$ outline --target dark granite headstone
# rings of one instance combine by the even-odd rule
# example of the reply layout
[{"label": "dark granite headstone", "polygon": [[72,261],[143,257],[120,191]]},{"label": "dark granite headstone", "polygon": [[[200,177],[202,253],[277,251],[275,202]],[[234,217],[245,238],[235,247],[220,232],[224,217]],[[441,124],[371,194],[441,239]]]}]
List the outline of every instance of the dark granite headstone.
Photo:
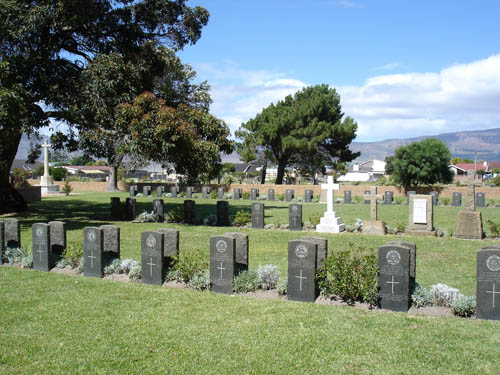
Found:
[{"label": "dark granite headstone", "polygon": [[416,191],[408,191],[407,194],[407,206],[409,203],[410,197],[412,194],[416,194]]},{"label": "dark granite headstone", "polygon": [[270,201],[274,201],[275,199],[275,190],[273,189],[268,189],[268,200]]},{"label": "dark granite headstone", "polygon": [[295,230],[299,231],[302,230],[302,206],[299,204],[293,204],[289,205],[289,230]]},{"label": "dark granite headstone", "polygon": [[151,186],[143,186],[143,196],[146,197],[150,196],[151,192]]},{"label": "dark granite headstone", "polygon": [[18,219],[4,219],[4,239],[6,248],[21,248],[21,240],[20,225]]},{"label": "dark granite headstone", "polygon": [[320,269],[323,265],[324,260],[327,258],[328,254],[328,241],[326,238],[320,237],[303,237],[299,240],[308,241],[314,243],[318,246],[317,255],[316,267]]},{"label": "dark granite headstone", "polygon": [[137,193],[137,186],[130,186],[129,189],[130,193],[130,197],[135,197]]},{"label": "dark granite headstone", "polygon": [[432,196],[432,202],[433,206],[437,206],[439,201],[439,193],[435,191],[432,191],[428,194]]},{"label": "dark granite headstone", "polygon": [[481,249],[477,254],[477,279],[476,302],[476,318],[481,319],[500,320],[500,246],[489,246]]},{"label": "dark granite headstone", "polygon": [[104,255],[105,259],[109,259],[120,258],[120,227],[113,225],[103,225],[99,227],[102,229],[103,239],[103,247]]},{"label": "dark granite headstone", "polygon": [[126,219],[131,221],[136,219],[136,199],[134,198],[126,198]]},{"label": "dark granite headstone", "polygon": [[3,256],[5,252],[4,235],[4,222],[2,221],[0,221],[0,265],[4,264],[3,263]]},{"label": "dark granite headstone", "polygon": [[349,190],[345,190],[344,193],[344,203],[347,204],[351,204],[351,191]]},{"label": "dark granite headstone", "polygon": [[162,186],[158,186],[156,190],[156,194],[157,198],[161,198],[163,195],[164,191],[164,187]]},{"label": "dark granite headstone", "polygon": [[452,206],[461,206],[462,202],[462,194],[459,192],[453,192]]},{"label": "dark granite headstone", "polygon": [[[179,230],[168,228],[161,228],[156,231],[164,234],[164,247],[163,252],[165,260],[164,259],[165,267],[167,267],[174,262],[174,257],[178,257],[179,253],[179,240],[180,234]],[[168,272],[168,270],[165,271]]]},{"label": "dark granite headstone", "polygon": [[412,294],[416,285],[416,245],[417,244],[404,241],[390,241],[385,244],[386,245],[392,245],[400,247],[405,247],[409,249],[410,253],[410,295]]},{"label": "dark granite headstone", "polygon": [[391,191],[386,191],[385,193],[384,200],[384,204],[387,205],[392,205],[393,201],[393,192]]},{"label": "dark granite headstone", "polygon": [[305,192],[305,202],[312,202],[313,196],[313,190],[306,189]]},{"label": "dark granite headstone", "polygon": [[251,198],[249,199],[254,200],[256,200],[258,196],[259,198],[259,193],[258,189],[254,188],[252,188],[251,191]]},{"label": "dark granite headstone", "polygon": [[485,193],[481,192],[477,192],[479,193],[476,193],[476,204],[475,202],[476,207],[485,207]]},{"label": "dark granite headstone", "polygon": [[50,250],[55,261],[58,261],[62,256],[67,246],[66,223],[59,221],[52,221],[47,224],[50,226]]},{"label": "dark granite headstone", "polygon": [[233,199],[238,200],[242,199],[241,198],[240,188],[239,190],[239,188],[235,188],[234,191]]},{"label": "dark granite headstone", "polygon": [[366,190],[365,192],[364,190],[364,204],[369,204],[371,203],[370,194],[371,194],[370,190]]},{"label": "dark granite headstone", "polygon": [[192,198],[192,194],[194,189],[193,187],[187,187],[186,190],[186,198],[192,199],[190,198]]},{"label": "dark granite headstone", "polygon": [[286,189],[286,192],[285,197],[286,201],[292,201],[294,198],[294,190],[292,189]]},{"label": "dark granite headstone", "polygon": [[194,224],[195,218],[195,201],[191,200],[185,200],[184,203],[184,222],[188,224]]},{"label": "dark granite headstone", "polygon": [[122,208],[121,204],[120,197],[112,197],[110,198],[111,210],[111,218],[115,220],[121,220],[122,218]]},{"label": "dark granite headstone", "polygon": [[215,292],[222,293],[231,294],[233,290],[232,284],[236,271],[235,253],[236,245],[236,239],[235,237],[223,235],[224,236],[214,236],[210,237],[210,276],[211,290]]},{"label": "dark granite headstone", "polygon": [[224,188],[220,187],[219,187],[217,191],[217,198],[220,199],[224,199]]},{"label": "dark granite headstone", "polygon": [[164,222],[164,203],[163,199],[154,199],[153,202],[153,212],[157,223],[158,222]]},{"label": "dark granite headstone", "polygon": [[104,261],[103,240],[103,231],[101,228],[93,227],[85,227],[83,230],[83,245],[84,267],[84,276],[102,278],[103,276]]},{"label": "dark granite headstone", "polygon": [[229,224],[229,203],[226,201],[217,201],[216,212],[217,222],[217,226],[228,226]]},{"label": "dark granite headstone", "polygon": [[170,189],[172,199],[173,198],[177,198],[177,188],[176,186],[172,186]]},{"label": "dark granite headstone", "polygon": [[210,191],[209,187],[202,187],[202,198],[205,199],[209,198],[209,195]]},{"label": "dark granite headstone", "polygon": [[53,257],[51,256],[50,245],[50,225],[43,223],[35,223],[32,227],[32,243],[33,265],[33,269],[48,272],[54,267]]},{"label": "dark granite headstone", "polygon": [[256,228],[260,229],[264,228],[264,215],[265,207],[263,203],[253,203],[252,206],[252,228]]},{"label": "dark granite headstone", "polygon": [[239,274],[240,272],[248,270],[249,262],[249,242],[248,235],[240,232],[229,232],[224,234],[224,236],[234,237],[236,240],[235,261],[236,265],[236,270],[235,274]]},{"label": "dark granite headstone", "polygon": [[378,256],[379,276],[378,274],[379,302],[380,308],[395,311],[408,311],[411,302],[410,297],[410,262],[411,256],[409,247],[392,243],[388,243],[379,247]]},{"label": "dark granite headstone", "polygon": [[142,283],[153,285],[162,285],[164,280],[165,273],[164,260],[164,237],[163,233],[152,231],[141,232],[141,269],[142,267],[141,277]]},{"label": "dark granite headstone", "polygon": [[303,240],[293,240],[288,242],[288,289],[287,291],[288,299],[291,300],[306,302],[314,302],[320,293],[315,279],[318,245],[312,242]]}]

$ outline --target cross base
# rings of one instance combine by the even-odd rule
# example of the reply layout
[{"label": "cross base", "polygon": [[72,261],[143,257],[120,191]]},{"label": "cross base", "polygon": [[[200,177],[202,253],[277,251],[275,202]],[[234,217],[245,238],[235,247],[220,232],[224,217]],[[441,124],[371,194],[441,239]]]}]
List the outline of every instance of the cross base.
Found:
[{"label": "cross base", "polygon": [[339,233],[345,231],[345,224],[342,223],[340,217],[338,217],[335,211],[330,212],[325,212],[324,216],[320,220],[320,224],[316,225],[316,232],[325,233]]}]

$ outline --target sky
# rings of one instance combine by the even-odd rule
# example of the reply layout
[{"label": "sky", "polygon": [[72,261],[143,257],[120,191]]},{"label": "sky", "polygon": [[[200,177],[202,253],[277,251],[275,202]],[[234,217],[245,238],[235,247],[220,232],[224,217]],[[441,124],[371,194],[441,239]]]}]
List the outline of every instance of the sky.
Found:
[{"label": "sky", "polygon": [[211,113],[224,120],[233,132],[245,122],[254,117],[264,108],[309,85],[327,84],[339,91],[344,116],[351,116],[358,124],[357,141],[368,142],[394,138],[405,138],[466,130],[500,128],[500,1],[420,0],[189,0],[188,6],[202,6],[210,12],[210,20],[197,43],[179,52],[180,59],[197,71],[199,80],[207,80],[211,87],[212,104]]}]

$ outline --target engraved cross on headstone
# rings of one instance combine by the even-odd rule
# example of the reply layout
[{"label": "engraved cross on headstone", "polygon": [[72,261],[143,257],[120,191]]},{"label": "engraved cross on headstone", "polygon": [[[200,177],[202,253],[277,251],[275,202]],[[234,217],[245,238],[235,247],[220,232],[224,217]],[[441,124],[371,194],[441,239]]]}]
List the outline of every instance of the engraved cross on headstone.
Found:
[{"label": "engraved cross on headstone", "polygon": [[300,274],[301,275],[297,276],[294,277],[299,279],[299,291],[302,291],[302,280],[308,279],[306,278],[308,277],[303,277],[302,274],[302,269],[300,269]]},{"label": "engraved cross on headstone", "polygon": [[492,294],[492,308],[495,308],[495,296],[496,294],[500,294],[500,291],[495,291],[495,282],[493,282],[493,286],[491,291],[486,291],[486,293]]},{"label": "engraved cross on headstone", "polygon": [[150,275],[152,278],[152,267],[156,265],[156,264],[153,263],[153,259],[154,258],[150,257],[150,263],[147,263],[147,265],[150,265]]},{"label": "engraved cross on headstone", "polygon": [[93,249],[91,249],[91,255],[90,255],[87,257],[91,259],[91,267],[93,270],[93,260],[97,258],[97,257],[93,255]]},{"label": "engraved cross on headstone", "polygon": [[42,258],[41,256],[43,252],[44,254],[44,251],[39,249],[35,251],[39,253],[39,259],[40,263],[42,262]]},{"label": "engraved cross on headstone", "polygon": [[395,282],[394,279],[394,275],[392,275],[392,277],[391,281],[387,281],[386,283],[391,284],[391,294],[394,294],[394,286],[395,284],[399,284],[399,282]]},{"label": "engraved cross on headstone", "polygon": [[223,270],[227,269],[223,267],[223,262],[220,262],[220,267],[218,267],[216,268],[220,270],[220,277],[222,280],[223,276]]},{"label": "engraved cross on headstone", "polygon": [[334,180],[333,176],[327,176],[327,183],[325,184],[321,184],[321,188],[322,190],[326,190],[327,200],[327,213],[329,212],[333,212],[334,195],[334,191],[340,189],[340,185],[335,183],[334,184]]}]

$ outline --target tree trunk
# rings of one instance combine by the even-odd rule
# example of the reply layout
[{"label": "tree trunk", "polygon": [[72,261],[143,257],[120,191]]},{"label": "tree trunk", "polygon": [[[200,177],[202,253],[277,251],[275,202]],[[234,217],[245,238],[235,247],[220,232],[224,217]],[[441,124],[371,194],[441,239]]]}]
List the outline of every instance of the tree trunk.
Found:
[{"label": "tree trunk", "polygon": [[111,191],[110,192],[119,190],[117,185],[118,179],[118,169],[119,165],[110,165],[110,172],[107,191]]},{"label": "tree trunk", "polygon": [[275,180],[275,184],[279,185],[283,184],[283,181],[285,169],[286,164],[281,162],[278,163],[276,182]]},{"label": "tree trunk", "polygon": [[261,184],[265,184],[265,180],[267,171],[267,160],[265,160],[263,166],[262,165],[261,176]]},{"label": "tree trunk", "polygon": [[27,209],[27,205],[23,197],[10,185],[10,170],[18,149],[22,135],[22,131],[9,128],[0,129],[0,213],[7,213],[11,212],[24,211]]}]

